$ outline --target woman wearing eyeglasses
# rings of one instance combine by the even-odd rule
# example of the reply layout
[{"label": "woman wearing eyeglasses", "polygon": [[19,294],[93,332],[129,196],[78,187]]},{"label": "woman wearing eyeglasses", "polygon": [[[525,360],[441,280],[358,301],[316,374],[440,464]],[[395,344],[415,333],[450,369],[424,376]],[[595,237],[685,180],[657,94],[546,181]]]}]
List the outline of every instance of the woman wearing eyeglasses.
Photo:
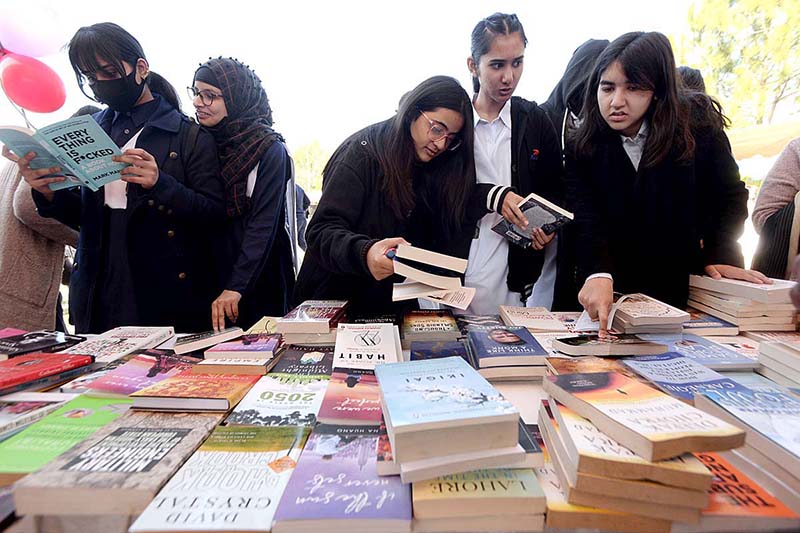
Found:
[{"label": "woman wearing eyeglasses", "polygon": [[199,122],[211,132],[217,142],[222,169],[228,220],[223,244],[225,261],[223,289],[211,306],[212,322],[215,329],[224,329],[226,320],[246,329],[263,316],[283,316],[288,310],[289,299],[294,286],[294,271],[290,236],[285,229],[287,180],[291,178],[291,162],[281,136],[272,129],[272,114],[267,95],[258,76],[247,66],[232,58],[217,58],[206,61],[195,72],[193,86],[188,88]]},{"label": "woman wearing eyeglasses", "polygon": [[[44,177],[61,169],[30,170],[33,153],[18,159],[21,174],[31,186],[40,215],[57,219],[81,232],[70,284],[70,314],[78,333],[98,333],[122,325],[173,326],[180,332],[207,330],[210,322],[209,306],[219,292],[210,237],[224,218],[223,191],[214,139],[180,112],[176,91],[164,80],[151,71],[139,41],[114,23],[101,23],[79,29],[69,43],[69,59],[83,92],[87,84],[94,98],[109,107],[93,116],[124,153],[115,160],[129,164],[119,181],[112,182],[95,193],[86,188],[51,191],[48,184],[63,181],[63,177]],[[17,157],[4,149],[3,155],[16,161]]]},{"label": "woman wearing eyeglasses", "polygon": [[[334,153],[323,172],[323,193],[318,207],[306,230],[308,249],[298,277],[294,300],[299,302],[309,299],[347,299],[353,313],[387,313],[400,311],[410,303],[392,305],[391,294],[394,269],[387,252],[402,242],[448,254],[466,257],[469,245],[470,230],[487,209],[487,194],[492,186],[476,186],[472,142],[472,108],[468,95],[454,78],[437,76],[423,82],[404,96],[394,117],[366,128],[347,139]],[[498,189],[490,198],[494,205],[503,205],[508,195]]]},{"label": "woman wearing eyeglasses", "polygon": [[[474,97],[472,103],[475,115],[474,144],[477,182],[512,187],[523,197],[533,192],[559,205],[563,202],[563,174],[559,142],[549,118],[535,103],[513,95],[522,74],[527,40],[522,26],[516,15],[496,13],[478,22],[472,32],[470,56],[467,65],[473,78]],[[501,220],[498,214],[487,214],[478,223],[471,243],[465,285],[476,288],[476,295],[468,311],[474,314],[497,314],[499,305],[552,307],[556,274],[556,253],[555,234],[547,234],[540,228],[531,228],[532,248],[525,249],[512,244],[491,229]]]}]

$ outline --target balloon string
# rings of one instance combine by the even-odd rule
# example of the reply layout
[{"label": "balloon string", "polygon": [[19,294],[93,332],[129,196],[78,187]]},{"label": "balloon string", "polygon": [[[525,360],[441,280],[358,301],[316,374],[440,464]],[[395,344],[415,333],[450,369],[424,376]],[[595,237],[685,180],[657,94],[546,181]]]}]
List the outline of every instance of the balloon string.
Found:
[{"label": "balloon string", "polygon": [[2,83],[2,79],[0,79],[0,87],[5,95],[9,102],[15,110],[19,112],[23,118],[27,127],[35,131],[37,128],[31,123],[26,114],[23,108],[15,104],[7,94],[4,88]]}]

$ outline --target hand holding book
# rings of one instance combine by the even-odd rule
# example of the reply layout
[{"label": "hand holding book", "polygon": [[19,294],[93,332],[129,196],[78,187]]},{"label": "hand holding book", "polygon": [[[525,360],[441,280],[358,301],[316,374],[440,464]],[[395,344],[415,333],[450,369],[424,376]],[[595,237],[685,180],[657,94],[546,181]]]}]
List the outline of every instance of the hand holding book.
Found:
[{"label": "hand holding book", "polygon": [[772,280],[760,272],[753,270],[749,270],[730,265],[718,264],[713,265],[707,265],[704,270],[706,274],[710,277],[718,280],[723,278],[740,280],[758,284],[772,284]]},{"label": "hand holding book", "polygon": [[501,214],[505,219],[511,223],[524,229],[527,229],[528,221],[519,206],[525,200],[513,191],[509,191],[504,198]]},{"label": "hand holding book", "polygon": [[137,148],[128,149],[120,156],[113,156],[112,161],[120,163],[125,163],[129,165],[122,170],[121,175],[121,179],[129,183],[139,184],[145,189],[150,189],[154,187],[159,177],[159,170],[155,158],[145,150]]},{"label": "hand holding book", "polygon": [[399,237],[384,239],[374,243],[367,251],[366,256],[366,263],[369,270],[373,277],[379,281],[384,279],[394,274],[394,262],[387,254],[400,244],[409,244],[404,238]]},{"label": "hand holding book", "polygon": [[18,164],[20,174],[27,183],[35,190],[45,196],[48,201],[52,201],[54,191],[49,188],[50,184],[64,181],[66,177],[53,175],[61,171],[60,167],[55,166],[50,168],[30,169],[30,162],[38,155],[34,152],[29,152],[23,157],[19,157],[10,151],[8,147],[4,145],[2,149],[2,156]]}]

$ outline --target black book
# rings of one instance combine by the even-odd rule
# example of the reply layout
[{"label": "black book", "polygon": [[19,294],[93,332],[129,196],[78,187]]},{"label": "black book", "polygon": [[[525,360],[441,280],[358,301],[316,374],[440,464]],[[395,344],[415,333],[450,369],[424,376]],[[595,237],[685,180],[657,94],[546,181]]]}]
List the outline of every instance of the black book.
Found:
[{"label": "black book", "polygon": [[64,350],[85,340],[85,337],[73,335],[51,330],[40,330],[3,338],[0,338],[0,359],[3,359],[34,352],[46,353],[50,353]]},{"label": "black book", "polygon": [[525,248],[531,247],[532,241],[530,233],[533,228],[541,228],[545,234],[550,235],[566,224],[574,219],[574,215],[570,212],[531,192],[518,206],[528,221],[528,227],[524,229],[503,219],[491,229],[511,242]]}]

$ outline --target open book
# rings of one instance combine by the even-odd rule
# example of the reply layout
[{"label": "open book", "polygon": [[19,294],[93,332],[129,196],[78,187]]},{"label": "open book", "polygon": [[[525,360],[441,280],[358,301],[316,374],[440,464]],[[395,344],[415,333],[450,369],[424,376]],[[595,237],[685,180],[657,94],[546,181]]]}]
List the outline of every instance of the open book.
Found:
[{"label": "open book", "polygon": [[84,185],[95,192],[106,184],[120,179],[122,169],[129,165],[112,161],[112,156],[122,155],[121,150],[91,116],[81,116],[64,120],[39,129],[35,132],[16,126],[0,126],[0,141],[4,144],[15,154],[21,157],[32,151],[37,154],[30,164],[30,169],[40,169],[58,167],[62,170],[52,176],[64,175],[67,179],[61,182],[51,183],[49,189],[56,190]]},{"label": "open book", "polygon": [[396,274],[406,277],[406,283],[394,284],[392,300],[399,301],[420,298],[464,310],[468,307],[475,295],[475,289],[462,286],[460,277],[433,273],[411,265],[415,264],[430,270],[444,271],[463,274],[467,266],[467,260],[454,257],[407,245],[400,244],[394,254],[394,269]]}]

